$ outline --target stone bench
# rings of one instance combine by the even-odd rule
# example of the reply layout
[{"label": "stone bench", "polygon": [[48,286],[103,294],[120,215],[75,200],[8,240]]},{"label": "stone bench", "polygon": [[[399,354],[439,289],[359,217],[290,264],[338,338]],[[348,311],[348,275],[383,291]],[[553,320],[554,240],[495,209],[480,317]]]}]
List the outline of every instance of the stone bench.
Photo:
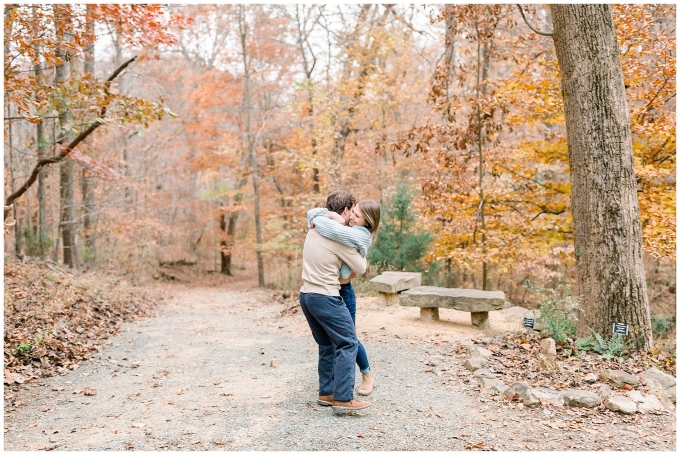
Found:
[{"label": "stone bench", "polygon": [[399,292],[415,287],[420,286],[422,282],[421,273],[415,272],[395,272],[387,271],[375,277],[369,281],[371,289],[378,292],[378,303],[387,306],[399,303]]},{"label": "stone bench", "polygon": [[477,327],[489,328],[488,312],[498,310],[512,306],[510,302],[505,301],[503,291],[485,291],[470,289],[447,288],[428,286],[421,286],[412,288],[399,294],[400,306],[420,307],[420,320],[439,320],[439,308],[448,308],[471,313],[471,324]]}]

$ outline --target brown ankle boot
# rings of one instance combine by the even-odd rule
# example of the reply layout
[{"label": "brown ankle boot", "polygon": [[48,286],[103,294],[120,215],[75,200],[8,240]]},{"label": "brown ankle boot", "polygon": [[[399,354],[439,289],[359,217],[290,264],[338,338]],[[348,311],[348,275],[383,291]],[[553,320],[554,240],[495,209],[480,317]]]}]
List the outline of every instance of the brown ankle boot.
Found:
[{"label": "brown ankle boot", "polygon": [[375,383],[374,377],[370,371],[362,376],[362,382],[361,386],[358,391],[359,395],[365,396],[369,395],[372,391],[374,387]]},{"label": "brown ankle boot", "polygon": [[333,404],[333,395],[327,395],[325,396],[319,396],[317,402],[320,406],[332,406]]}]

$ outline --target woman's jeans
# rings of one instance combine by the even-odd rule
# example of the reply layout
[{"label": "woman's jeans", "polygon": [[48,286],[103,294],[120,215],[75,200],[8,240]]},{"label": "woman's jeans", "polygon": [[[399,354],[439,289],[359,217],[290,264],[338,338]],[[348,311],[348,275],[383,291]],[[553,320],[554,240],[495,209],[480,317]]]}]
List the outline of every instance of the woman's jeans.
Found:
[{"label": "woman's jeans", "polygon": [[320,396],[333,395],[334,399],[340,401],[349,401],[353,399],[355,380],[355,365],[358,343],[354,325],[347,308],[340,297],[323,295],[314,293],[300,293],[300,300],[301,308],[308,322],[313,336],[319,347],[318,366]]},{"label": "woman's jeans", "polygon": [[[351,282],[346,284],[341,284],[340,295],[348,309],[355,327],[356,327],[355,316],[356,318],[356,298]],[[366,351],[360,340],[358,343],[358,349],[356,358],[356,362],[362,374],[367,374],[370,370],[369,362]]]}]

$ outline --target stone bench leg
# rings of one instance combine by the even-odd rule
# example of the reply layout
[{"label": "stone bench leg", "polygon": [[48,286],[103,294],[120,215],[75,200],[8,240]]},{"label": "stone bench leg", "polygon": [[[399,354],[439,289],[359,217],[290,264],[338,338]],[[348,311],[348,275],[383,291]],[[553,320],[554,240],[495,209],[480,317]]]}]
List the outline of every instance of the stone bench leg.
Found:
[{"label": "stone bench leg", "polygon": [[438,321],[439,319],[439,308],[435,307],[433,308],[429,308],[421,307],[420,310],[420,320],[423,321]]},{"label": "stone bench leg", "polygon": [[395,305],[399,304],[399,294],[395,293],[390,293],[378,292],[378,304],[381,305],[388,306]]},{"label": "stone bench leg", "polygon": [[471,312],[471,323],[472,325],[480,328],[485,329],[489,328],[488,312]]}]

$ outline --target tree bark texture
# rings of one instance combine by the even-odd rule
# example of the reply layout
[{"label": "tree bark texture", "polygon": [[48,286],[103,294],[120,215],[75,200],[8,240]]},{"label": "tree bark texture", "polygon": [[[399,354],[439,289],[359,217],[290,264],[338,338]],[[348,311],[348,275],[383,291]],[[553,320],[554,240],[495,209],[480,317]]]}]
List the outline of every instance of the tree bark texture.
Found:
[{"label": "tree bark texture", "polygon": [[[233,235],[228,235],[227,226],[227,222],[226,207],[221,206],[219,223],[224,236],[220,242],[221,273],[232,277],[231,266],[231,260],[232,256],[231,254],[233,243]],[[229,223],[230,229],[233,223]]]},{"label": "tree bark texture", "polygon": [[[95,184],[95,179],[87,170],[83,168],[82,173],[82,193],[84,210],[83,225],[83,234],[85,238],[86,247],[89,251],[89,255],[92,259],[96,258],[95,224],[96,208],[94,188]],[[92,15],[92,6],[87,5],[86,26],[91,38],[88,48],[85,53],[84,66],[85,73],[89,73],[94,79],[95,67],[95,60],[94,47],[95,43],[94,32],[95,34],[94,21]]]},{"label": "tree bark texture", "polygon": [[571,174],[571,192],[578,293],[581,297],[580,335],[590,335],[589,327],[609,340],[614,322],[630,324],[629,340],[633,340],[639,349],[651,348],[653,342],[642,254],[642,237],[628,113],[618,45],[610,6],[605,4],[551,4],[554,28],[553,38],[561,74]]},{"label": "tree bark texture", "polygon": [[[76,238],[75,209],[75,173],[73,160],[65,160],[60,166],[60,183],[61,221],[63,256],[64,264],[72,268],[78,268]],[[71,68],[71,57],[65,46],[57,50],[57,56],[63,61],[56,68],[56,81],[57,85],[65,83],[70,78]],[[65,142],[69,142],[74,138],[69,128],[72,116],[64,100],[60,100],[58,107],[60,127],[60,138]],[[66,42],[70,41],[70,30],[65,30],[62,26],[55,24],[56,29]],[[64,13],[70,15],[70,8],[64,7]],[[68,27],[68,16],[65,20]]]},{"label": "tree bark texture", "polygon": [[262,249],[262,239],[260,209],[259,179],[256,146],[252,130],[252,102],[250,77],[248,61],[247,38],[247,21],[244,5],[240,5],[239,26],[242,48],[242,53],[244,65],[245,83],[246,94],[245,95],[245,101],[247,112],[247,139],[251,159],[253,188],[254,192],[254,212],[256,231],[257,265],[258,263],[258,281],[259,287],[264,288],[265,284],[264,277],[264,271]]}]

